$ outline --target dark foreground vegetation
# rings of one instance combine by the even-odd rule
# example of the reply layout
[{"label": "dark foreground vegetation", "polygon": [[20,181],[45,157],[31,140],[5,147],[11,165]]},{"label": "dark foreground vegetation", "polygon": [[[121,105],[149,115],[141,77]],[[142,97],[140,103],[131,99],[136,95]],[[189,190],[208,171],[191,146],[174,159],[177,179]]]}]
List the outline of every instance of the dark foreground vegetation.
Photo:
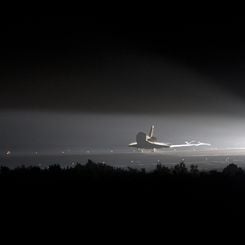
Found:
[{"label": "dark foreground vegetation", "polygon": [[159,165],[151,172],[129,168],[125,169],[114,168],[105,164],[95,163],[89,160],[85,165],[78,164],[70,168],[62,168],[58,165],[53,165],[46,169],[41,169],[37,167],[19,167],[12,170],[6,167],[0,167],[0,182],[1,204],[5,209],[24,214],[32,210],[33,217],[45,211],[56,215],[59,219],[64,218],[65,212],[82,222],[89,220],[101,225],[111,214],[116,221],[124,219],[131,224],[136,221],[135,225],[145,224],[146,220],[157,220],[163,223],[167,220],[180,220],[185,222],[190,219],[201,220],[205,219],[212,223],[214,219],[224,219],[233,218],[244,219],[245,213],[245,171],[234,164],[230,164],[221,171],[199,171],[197,166],[193,165],[189,168],[182,162],[171,168]]}]

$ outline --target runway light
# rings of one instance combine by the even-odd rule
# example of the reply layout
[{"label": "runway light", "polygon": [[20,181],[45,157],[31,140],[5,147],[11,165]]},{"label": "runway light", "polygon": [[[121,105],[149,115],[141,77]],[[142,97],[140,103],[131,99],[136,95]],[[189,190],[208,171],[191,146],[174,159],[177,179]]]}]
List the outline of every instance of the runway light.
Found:
[{"label": "runway light", "polygon": [[6,154],[7,155],[11,155],[11,151],[7,151]]}]

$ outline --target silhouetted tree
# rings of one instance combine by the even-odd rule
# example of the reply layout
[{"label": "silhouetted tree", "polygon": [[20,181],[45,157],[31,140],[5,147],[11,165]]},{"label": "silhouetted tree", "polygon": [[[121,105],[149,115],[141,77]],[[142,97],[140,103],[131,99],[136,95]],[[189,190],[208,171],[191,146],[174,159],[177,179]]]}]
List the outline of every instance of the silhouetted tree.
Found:
[{"label": "silhouetted tree", "polygon": [[194,175],[198,174],[199,173],[198,166],[193,164],[191,165],[190,166],[190,173]]},{"label": "silhouetted tree", "polygon": [[227,176],[234,176],[239,174],[243,174],[244,173],[242,169],[233,163],[230,164],[226,167],[223,169],[223,174]]},{"label": "silhouetted tree", "polygon": [[61,165],[55,164],[54,165],[50,165],[48,168],[48,169],[50,173],[54,173],[57,174],[62,172],[62,170],[60,166]]},{"label": "silhouetted tree", "polygon": [[185,161],[181,161],[179,164],[175,165],[173,171],[174,173],[180,175],[178,174],[183,174],[181,175],[188,173],[188,170],[184,162]]},{"label": "silhouetted tree", "polygon": [[165,174],[169,174],[170,173],[170,169],[168,167],[164,166],[161,164],[157,164],[156,168],[153,172],[156,174],[162,174],[160,175]]},{"label": "silhouetted tree", "polygon": [[5,166],[1,166],[0,169],[0,173],[3,175],[7,174],[11,171],[10,170],[9,168]]}]

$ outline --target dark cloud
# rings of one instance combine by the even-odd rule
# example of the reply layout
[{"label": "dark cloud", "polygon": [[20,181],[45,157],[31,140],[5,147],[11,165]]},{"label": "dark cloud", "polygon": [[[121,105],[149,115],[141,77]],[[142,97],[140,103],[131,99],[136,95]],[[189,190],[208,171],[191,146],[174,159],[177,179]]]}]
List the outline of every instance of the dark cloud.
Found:
[{"label": "dark cloud", "polygon": [[245,62],[245,54],[244,35],[242,31],[242,24],[234,21],[229,24],[186,24],[179,20],[170,21],[152,16],[148,18],[140,16],[129,17],[123,19],[117,18],[112,21],[109,17],[93,16],[78,17],[74,16],[55,16],[23,17],[19,19],[6,19],[2,24],[0,52],[1,56],[0,60],[1,64],[0,75],[1,82],[0,105],[2,109],[66,110],[71,111],[120,112],[154,112],[158,113],[166,111],[193,112],[220,112],[234,110],[229,108],[232,103],[233,97],[238,95],[241,99],[245,98],[243,81],[244,77],[243,67]]}]

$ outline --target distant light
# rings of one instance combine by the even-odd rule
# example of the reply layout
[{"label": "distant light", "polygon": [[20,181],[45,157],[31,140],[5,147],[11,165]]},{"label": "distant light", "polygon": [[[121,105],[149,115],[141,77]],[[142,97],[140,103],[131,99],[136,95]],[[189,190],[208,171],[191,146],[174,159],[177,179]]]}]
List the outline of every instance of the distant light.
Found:
[{"label": "distant light", "polygon": [[7,151],[6,154],[6,155],[10,155],[11,153],[11,151]]}]

